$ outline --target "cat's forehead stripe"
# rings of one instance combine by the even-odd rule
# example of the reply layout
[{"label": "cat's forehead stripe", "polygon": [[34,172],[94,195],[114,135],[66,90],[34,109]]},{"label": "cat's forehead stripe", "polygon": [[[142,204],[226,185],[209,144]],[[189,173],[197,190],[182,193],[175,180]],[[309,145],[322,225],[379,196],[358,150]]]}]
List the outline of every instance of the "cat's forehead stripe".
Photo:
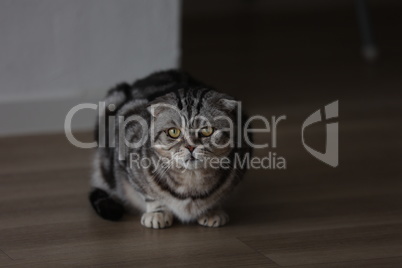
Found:
[{"label": "cat's forehead stripe", "polygon": [[197,114],[201,113],[200,112],[201,107],[202,105],[202,101],[206,94],[207,93],[211,90],[210,89],[206,89],[203,91],[202,92],[199,98],[197,105]]},{"label": "cat's forehead stripe", "polygon": [[182,110],[183,109],[183,105],[181,99],[180,92],[178,89],[174,91],[175,94],[178,101],[177,107],[178,105],[179,110]]},{"label": "cat's forehead stripe", "polygon": [[191,115],[192,110],[192,106],[193,100],[191,96],[193,95],[189,93],[193,93],[191,92],[196,90],[189,90],[188,89],[186,98],[187,104],[187,109],[188,117],[191,118],[192,118],[192,113]]}]

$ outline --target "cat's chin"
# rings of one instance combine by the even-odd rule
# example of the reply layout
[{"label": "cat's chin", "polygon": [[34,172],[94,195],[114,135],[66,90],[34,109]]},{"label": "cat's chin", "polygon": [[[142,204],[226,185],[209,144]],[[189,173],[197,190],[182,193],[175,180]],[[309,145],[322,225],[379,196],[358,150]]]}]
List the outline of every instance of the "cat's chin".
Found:
[{"label": "cat's chin", "polygon": [[200,160],[194,159],[187,159],[189,160],[183,161],[180,164],[184,172],[185,170],[190,171],[199,170],[205,168],[204,166],[204,162]]}]

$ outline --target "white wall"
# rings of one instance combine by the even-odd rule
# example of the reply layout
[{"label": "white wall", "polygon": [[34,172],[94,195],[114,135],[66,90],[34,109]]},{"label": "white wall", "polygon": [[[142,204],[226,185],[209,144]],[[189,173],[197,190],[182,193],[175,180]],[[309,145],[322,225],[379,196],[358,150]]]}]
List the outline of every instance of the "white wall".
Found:
[{"label": "white wall", "polygon": [[[85,100],[96,101],[103,97],[108,88],[121,81],[132,81],[156,70],[177,67],[179,56],[179,34],[180,0],[4,0],[0,0],[0,135],[35,132],[62,131],[66,112],[74,105]],[[84,129],[93,127],[92,114],[76,116],[74,123],[77,128]]]}]

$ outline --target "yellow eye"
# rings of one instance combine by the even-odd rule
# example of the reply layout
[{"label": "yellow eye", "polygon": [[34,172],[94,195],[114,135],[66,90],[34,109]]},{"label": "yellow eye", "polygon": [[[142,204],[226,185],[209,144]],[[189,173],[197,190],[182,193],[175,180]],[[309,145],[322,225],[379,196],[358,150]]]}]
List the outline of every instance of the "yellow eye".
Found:
[{"label": "yellow eye", "polygon": [[176,128],[171,128],[167,130],[167,134],[171,137],[176,139],[177,138],[179,137],[181,133],[180,129]]},{"label": "yellow eye", "polygon": [[200,130],[202,136],[207,137],[212,135],[214,131],[215,130],[211,127],[204,127],[206,128],[202,128],[201,131]]}]

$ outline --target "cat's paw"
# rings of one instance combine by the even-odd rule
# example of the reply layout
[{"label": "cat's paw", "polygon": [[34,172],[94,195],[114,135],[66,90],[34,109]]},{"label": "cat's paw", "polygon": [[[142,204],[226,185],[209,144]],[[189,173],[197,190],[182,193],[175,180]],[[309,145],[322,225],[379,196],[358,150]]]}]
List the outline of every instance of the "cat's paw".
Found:
[{"label": "cat's paw", "polygon": [[219,227],[225,225],[229,220],[229,216],[222,210],[216,210],[208,212],[199,218],[198,219],[197,221],[200,225],[208,227]]},{"label": "cat's paw", "polygon": [[148,212],[143,214],[141,220],[141,224],[146,227],[149,228],[159,229],[166,228],[171,226],[173,222],[173,215],[171,212],[165,211],[160,211],[156,212]]}]

